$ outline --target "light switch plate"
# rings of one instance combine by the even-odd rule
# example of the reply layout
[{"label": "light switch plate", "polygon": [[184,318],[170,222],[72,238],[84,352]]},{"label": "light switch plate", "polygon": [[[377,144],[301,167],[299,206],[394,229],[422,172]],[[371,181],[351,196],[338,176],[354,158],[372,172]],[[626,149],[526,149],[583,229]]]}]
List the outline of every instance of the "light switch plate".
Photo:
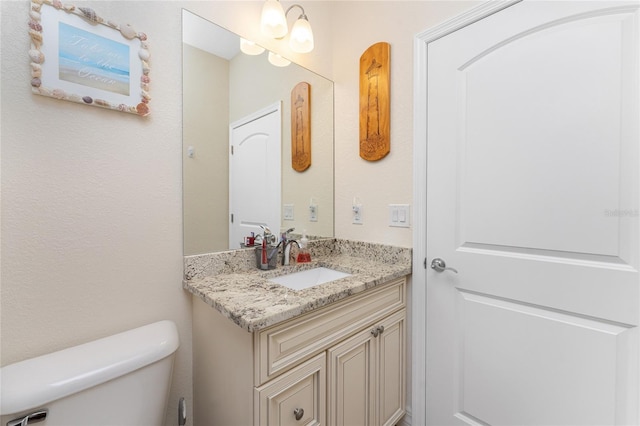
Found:
[{"label": "light switch plate", "polygon": [[318,205],[316,204],[310,204],[309,207],[309,221],[313,222],[317,222],[318,220]]},{"label": "light switch plate", "polygon": [[389,226],[394,227],[410,227],[410,205],[406,204],[389,204]]},{"label": "light switch plate", "polygon": [[293,221],[294,219],[294,205],[292,204],[284,204],[283,209],[283,219]]}]

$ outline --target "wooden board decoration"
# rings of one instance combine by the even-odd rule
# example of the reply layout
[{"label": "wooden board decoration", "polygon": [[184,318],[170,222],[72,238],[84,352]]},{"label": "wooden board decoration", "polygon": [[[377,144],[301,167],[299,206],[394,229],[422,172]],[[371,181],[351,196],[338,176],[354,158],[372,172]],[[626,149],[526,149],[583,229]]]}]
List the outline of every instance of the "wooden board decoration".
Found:
[{"label": "wooden board decoration", "polygon": [[385,42],[379,42],[369,47],[360,57],[360,114],[359,118],[360,134],[360,156],[364,159],[370,161],[380,160],[390,152],[390,71],[390,44]]},{"label": "wooden board decoration", "polygon": [[309,168],[311,164],[311,125],[310,88],[310,84],[306,82],[299,82],[293,89],[291,93],[291,136],[292,168],[298,172],[302,172]]}]

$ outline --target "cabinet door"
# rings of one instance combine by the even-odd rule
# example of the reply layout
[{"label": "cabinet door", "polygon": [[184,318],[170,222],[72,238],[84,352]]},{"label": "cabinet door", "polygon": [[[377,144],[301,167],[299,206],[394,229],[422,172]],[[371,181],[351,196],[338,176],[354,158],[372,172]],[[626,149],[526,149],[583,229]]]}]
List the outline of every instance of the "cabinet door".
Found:
[{"label": "cabinet door", "polygon": [[358,426],[393,425],[405,415],[406,333],[406,311],[403,309],[328,350],[328,415],[329,425],[342,426]]},{"label": "cabinet door", "polygon": [[299,366],[280,376],[255,390],[255,412],[254,425],[274,426],[278,425],[287,426],[303,426],[324,425],[326,416],[326,356],[324,352]]},{"label": "cabinet door", "polygon": [[336,426],[375,425],[377,423],[375,417],[375,396],[376,382],[375,367],[377,363],[376,356],[376,339],[371,332],[372,330],[367,329],[328,350],[329,368],[328,387],[329,391],[328,412],[329,425]]},{"label": "cabinet door", "polygon": [[386,426],[393,426],[405,413],[405,395],[406,355],[405,345],[406,339],[406,311],[402,310],[384,320],[380,325],[384,328],[377,338],[379,363],[378,370],[378,412],[379,424]]}]

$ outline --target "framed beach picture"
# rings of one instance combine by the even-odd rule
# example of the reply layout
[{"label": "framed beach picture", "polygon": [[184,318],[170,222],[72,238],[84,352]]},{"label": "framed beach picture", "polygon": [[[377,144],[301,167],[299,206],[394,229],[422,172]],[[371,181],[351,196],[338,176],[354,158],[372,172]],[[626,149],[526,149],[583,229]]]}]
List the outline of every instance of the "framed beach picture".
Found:
[{"label": "framed beach picture", "polygon": [[33,93],[68,101],[146,116],[149,112],[149,56],[147,35],[137,31],[129,24],[118,24],[100,17],[93,9],[66,4],[58,0],[32,0],[30,7],[29,32],[31,39],[31,47],[29,54],[31,61],[31,85]]}]

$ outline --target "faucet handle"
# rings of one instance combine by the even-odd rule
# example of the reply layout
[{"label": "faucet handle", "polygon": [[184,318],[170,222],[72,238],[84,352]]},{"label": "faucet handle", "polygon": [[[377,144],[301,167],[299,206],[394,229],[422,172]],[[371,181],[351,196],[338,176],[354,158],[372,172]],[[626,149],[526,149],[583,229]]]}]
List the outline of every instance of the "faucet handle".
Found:
[{"label": "faucet handle", "polygon": [[273,234],[269,228],[265,225],[259,225],[263,230],[263,237],[267,244],[276,244],[277,242],[277,236]]},{"label": "faucet handle", "polygon": [[281,229],[281,237],[280,241],[284,244],[286,244],[289,239],[289,233],[293,232],[296,229],[294,228],[290,228],[286,230],[283,232]]},{"label": "faucet handle", "polygon": [[270,229],[265,225],[259,225],[259,226],[263,231],[263,232],[265,235],[270,234],[272,233]]}]

